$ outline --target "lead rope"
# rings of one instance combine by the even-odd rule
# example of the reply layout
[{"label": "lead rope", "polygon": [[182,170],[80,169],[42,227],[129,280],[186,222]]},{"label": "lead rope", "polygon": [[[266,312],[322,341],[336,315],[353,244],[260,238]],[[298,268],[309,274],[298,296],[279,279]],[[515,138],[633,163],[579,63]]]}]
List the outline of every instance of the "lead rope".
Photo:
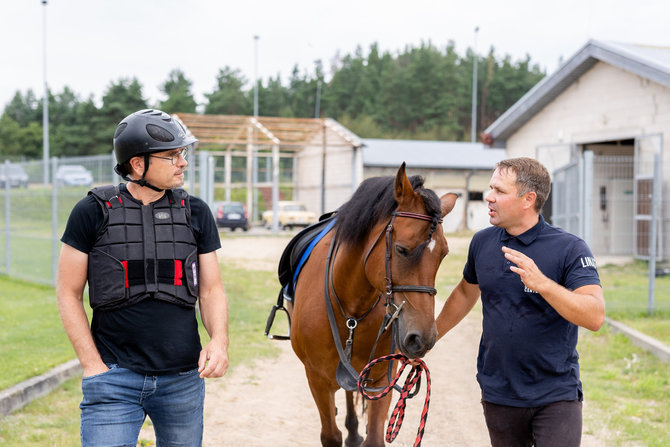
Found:
[{"label": "lead rope", "polygon": [[[378,400],[384,397],[392,390],[402,374],[406,366],[410,364],[410,360],[403,354],[399,353],[395,353],[378,358],[370,362],[361,372],[358,381],[358,390],[366,399],[373,400]],[[415,447],[420,447],[425,429],[430,399],[431,380],[429,371],[424,361],[420,359],[415,359],[416,364],[412,365],[404,384],[400,392],[401,394],[388,422],[386,434],[386,441],[390,443],[394,441],[401,427],[403,421],[407,399],[413,397],[416,393],[420,384],[421,372],[424,371],[426,375],[426,395],[419,426],[417,432],[417,436],[413,445]],[[396,375],[390,383],[379,394],[372,396],[367,393],[365,389],[365,384],[367,376],[373,366],[384,361],[397,360],[402,361]]]}]

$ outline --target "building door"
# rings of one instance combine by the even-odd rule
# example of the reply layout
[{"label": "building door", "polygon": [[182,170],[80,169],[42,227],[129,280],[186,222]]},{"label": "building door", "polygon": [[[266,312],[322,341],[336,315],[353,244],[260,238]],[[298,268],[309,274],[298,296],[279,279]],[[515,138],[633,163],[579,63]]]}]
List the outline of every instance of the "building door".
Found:
[{"label": "building door", "polygon": [[[655,159],[659,161],[662,166],[663,141],[661,133],[639,137],[635,139],[634,171],[634,241],[635,257],[649,260],[649,252],[652,222],[653,199],[658,204],[662,204],[662,197],[653,197],[654,182],[662,183],[662,169],[658,170],[657,178],[655,178]],[[663,231],[658,231],[656,252],[658,261],[663,259]],[[656,221],[656,229],[662,228],[660,205]],[[661,192],[661,187],[656,189]]]}]

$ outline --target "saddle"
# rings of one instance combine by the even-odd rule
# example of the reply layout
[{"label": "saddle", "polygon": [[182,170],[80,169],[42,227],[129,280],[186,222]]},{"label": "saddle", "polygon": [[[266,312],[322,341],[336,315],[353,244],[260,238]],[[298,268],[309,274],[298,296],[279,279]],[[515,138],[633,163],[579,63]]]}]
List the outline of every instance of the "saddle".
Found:
[{"label": "saddle", "polygon": [[[292,302],[295,291],[295,287],[301,270],[317,243],[331,230],[335,223],[336,219],[336,213],[332,212],[322,215],[318,222],[302,230],[295,236],[291,240],[285,248],[280,259],[278,270],[278,276],[281,286],[282,286],[278,295],[277,304],[273,306],[266,324],[265,335],[271,339],[276,339],[285,340],[290,338],[290,334],[286,336],[274,335],[270,334],[275,315],[278,310],[284,311],[289,316],[284,306],[284,300]],[[289,333],[290,331],[290,316],[289,318]]]}]

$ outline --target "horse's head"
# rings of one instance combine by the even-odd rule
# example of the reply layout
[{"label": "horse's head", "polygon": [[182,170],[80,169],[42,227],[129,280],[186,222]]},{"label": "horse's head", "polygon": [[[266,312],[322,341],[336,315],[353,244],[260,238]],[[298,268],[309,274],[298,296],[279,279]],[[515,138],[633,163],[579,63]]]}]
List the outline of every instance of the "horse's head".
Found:
[{"label": "horse's head", "polygon": [[[439,265],[448,252],[448,247],[441,224],[443,217],[453,209],[457,196],[453,194],[446,194],[440,198],[431,190],[420,187],[414,188],[407,177],[404,162],[396,174],[394,186],[394,194],[397,206],[387,224],[383,243],[379,243],[376,249],[377,272],[384,272],[383,287],[379,290],[384,290],[388,313],[397,315],[397,333],[396,344],[400,351],[411,358],[422,357],[435,343],[437,334],[434,315],[435,301],[435,280]],[[379,274],[373,275],[373,280],[377,281],[376,287],[380,289]],[[366,271],[372,274],[372,266],[366,266]]]}]

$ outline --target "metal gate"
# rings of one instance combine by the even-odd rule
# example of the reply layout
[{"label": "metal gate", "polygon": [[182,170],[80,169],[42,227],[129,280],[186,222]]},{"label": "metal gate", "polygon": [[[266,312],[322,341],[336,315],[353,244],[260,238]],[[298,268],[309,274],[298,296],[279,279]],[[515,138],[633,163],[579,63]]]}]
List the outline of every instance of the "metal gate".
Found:
[{"label": "metal gate", "polygon": [[593,152],[586,151],[582,156],[553,172],[552,195],[552,223],[582,238],[590,245],[592,238],[592,196],[590,192],[593,188]]},{"label": "metal gate", "polygon": [[[656,260],[663,260],[663,252],[662,212],[660,212],[662,201],[662,169],[655,169],[662,166],[662,158],[663,146],[662,135],[658,134],[639,137],[635,141],[634,182],[634,208],[635,212],[634,241],[635,256],[641,259],[650,260],[650,251],[655,251]],[[651,250],[652,246],[651,240],[656,239],[655,250]]]}]

